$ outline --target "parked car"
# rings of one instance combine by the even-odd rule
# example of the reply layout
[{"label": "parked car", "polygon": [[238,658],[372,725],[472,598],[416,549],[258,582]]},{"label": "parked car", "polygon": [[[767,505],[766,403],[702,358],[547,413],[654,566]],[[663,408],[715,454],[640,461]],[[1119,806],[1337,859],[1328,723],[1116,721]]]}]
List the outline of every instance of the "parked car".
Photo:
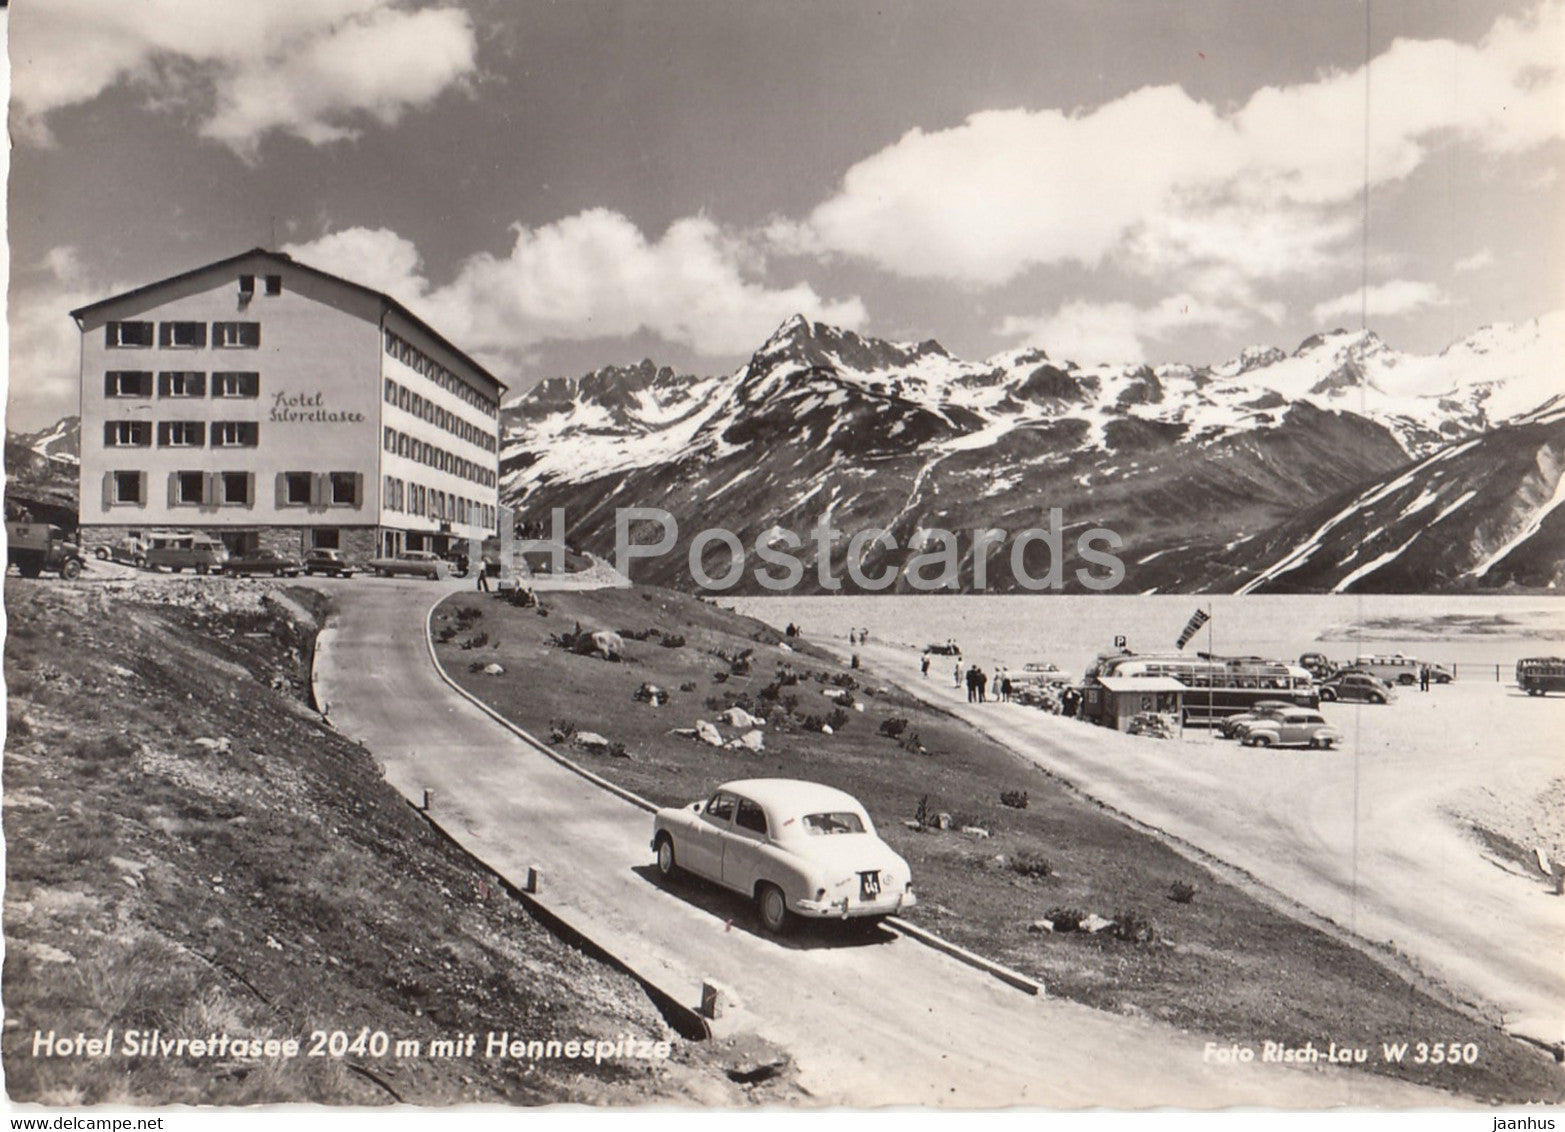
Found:
[{"label": "parked car", "polygon": [[1520,659],[1516,666],[1517,685],[1529,695],[1542,696],[1552,691],[1565,691],[1565,658],[1553,657],[1537,657]]},{"label": "parked car", "polygon": [[407,576],[423,577],[435,580],[447,577],[449,565],[435,553],[427,551],[407,551],[392,557],[379,557],[369,561],[368,568],[380,577]]},{"label": "parked car", "polygon": [[795,917],[874,920],[916,905],[909,865],[878,837],[865,808],[852,795],[824,785],[791,779],[751,779],[725,783],[707,799],[681,808],[662,808],[655,813],[651,845],[659,874],[667,878],[682,870],[754,899],[763,928],[772,934],[786,932]]},{"label": "parked car", "polygon": [[1395,698],[1394,692],[1386,682],[1368,672],[1344,671],[1321,682],[1318,688],[1321,701],[1362,702],[1384,704]]},{"label": "parked car", "polygon": [[1249,710],[1224,717],[1214,727],[1219,737],[1229,739],[1239,737],[1247,725],[1260,719],[1274,717],[1278,712],[1299,706],[1291,702],[1279,700],[1258,700]]},{"label": "parked car", "polygon": [[1301,655],[1298,660],[1299,666],[1307,670],[1317,681],[1326,679],[1337,671],[1338,666],[1320,652],[1308,652]]},{"label": "parked car", "polygon": [[230,557],[227,549],[220,541],[202,533],[188,532],[157,533],[147,537],[146,565],[151,568],[165,568],[177,573],[190,567],[199,575],[222,569]]},{"label": "parked car", "polygon": [[259,574],[294,577],[302,573],[304,568],[300,560],[295,556],[264,549],[259,549],[242,554],[232,556],[224,566],[224,572],[234,576]]},{"label": "parked car", "polygon": [[340,551],[333,549],[317,548],[311,550],[305,557],[303,565],[306,574],[312,576],[318,573],[336,577],[352,577],[357,568],[342,557]]},{"label": "parked car", "polygon": [[141,538],[134,536],[125,536],[109,544],[97,546],[94,550],[94,555],[97,559],[132,565],[143,569],[147,564],[147,545]]},{"label": "parked car", "polygon": [[1253,747],[1306,746],[1313,748],[1330,748],[1342,740],[1342,733],[1328,724],[1318,712],[1309,709],[1291,708],[1271,718],[1258,720],[1248,727],[1240,739],[1244,745]]}]

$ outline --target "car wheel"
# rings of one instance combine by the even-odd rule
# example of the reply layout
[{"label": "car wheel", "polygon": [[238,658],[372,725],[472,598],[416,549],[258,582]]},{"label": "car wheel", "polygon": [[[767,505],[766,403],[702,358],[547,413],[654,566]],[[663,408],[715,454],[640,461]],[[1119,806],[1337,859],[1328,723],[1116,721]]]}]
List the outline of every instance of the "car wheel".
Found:
[{"label": "car wheel", "polygon": [[1252,746],[1265,748],[1270,746],[1270,740],[1267,736],[1261,735],[1259,736],[1252,736],[1249,741],[1249,745]]},{"label": "car wheel", "polygon": [[133,564],[136,569],[146,569],[148,565],[146,558],[143,556],[139,556],[134,559]]},{"label": "car wheel", "polygon": [[674,878],[679,872],[674,846],[671,837],[665,834],[658,838],[656,849],[656,867],[660,877],[666,880]]},{"label": "car wheel", "polygon": [[1334,689],[1328,688],[1321,688],[1319,691],[1319,696],[1322,701],[1331,702],[1337,700],[1337,693]]},{"label": "car wheel", "polygon": [[1368,698],[1370,703],[1379,704],[1384,704],[1386,701],[1384,696],[1378,693],[1373,693]]},{"label": "car wheel", "polygon": [[762,927],[770,934],[779,935],[784,934],[791,925],[792,916],[787,907],[785,897],[781,889],[771,883],[763,883],[757,888],[756,901]]},{"label": "car wheel", "polygon": [[81,562],[75,559],[68,559],[61,565],[60,572],[62,579],[67,580],[73,580],[80,576],[83,567]]},{"label": "car wheel", "polygon": [[101,561],[110,559],[110,554],[108,548],[104,547],[99,547],[94,549],[94,556]]},{"label": "car wheel", "polygon": [[199,565],[195,567],[195,572],[197,575],[204,576],[208,573],[208,567],[205,565]]},{"label": "car wheel", "polygon": [[1330,738],[1324,738],[1319,740],[1320,747],[1325,750],[1329,750],[1333,749],[1335,745],[1335,741]]},{"label": "car wheel", "polygon": [[1415,683],[1415,679],[1411,674],[1403,673],[1398,678],[1398,683],[1404,686],[1410,686]]}]

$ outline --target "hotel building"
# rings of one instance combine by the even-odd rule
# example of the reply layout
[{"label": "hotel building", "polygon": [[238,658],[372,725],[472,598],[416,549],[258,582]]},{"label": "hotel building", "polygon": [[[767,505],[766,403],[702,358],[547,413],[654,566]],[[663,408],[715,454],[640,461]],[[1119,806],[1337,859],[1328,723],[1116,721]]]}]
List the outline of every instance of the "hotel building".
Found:
[{"label": "hotel building", "polygon": [[391,297],[270,251],[257,249],[72,310],[81,333],[80,527],[85,545],[175,529],[209,533],[237,552],[263,547],[301,555],[313,548],[336,548],[353,560],[419,549],[443,552],[458,541],[496,534],[499,472],[499,406],[504,387],[495,377]]}]

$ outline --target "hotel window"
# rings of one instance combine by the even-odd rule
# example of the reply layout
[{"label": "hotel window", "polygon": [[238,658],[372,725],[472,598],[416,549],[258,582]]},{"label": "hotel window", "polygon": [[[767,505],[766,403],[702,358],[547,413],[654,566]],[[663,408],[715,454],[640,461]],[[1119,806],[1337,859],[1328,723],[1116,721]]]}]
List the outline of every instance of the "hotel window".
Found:
[{"label": "hotel window", "polygon": [[215,348],[257,348],[260,344],[260,325],[256,322],[214,322],[212,326],[212,343]]},{"label": "hotel window", "polygon": [[148,447],[151,443],[151,423],[146,421],[107,421],[104,427],[104,443],[106,447]]},{"label": "hotel window", "polygon": [[383,486],[382,491],[384,502],[384,506],[386,510],[395,510],[395,479],[388,475],[383,478]]},{"label": "hotel window", "polygon": [[146,473],[142,471],[121,470],[106,473],[104,482],[105,500],[109,505],[146,505]]},{"label": "hotel window", "polygon": [[254,474],[247,472],[224,472],[219,475],[220,500],[221,504],[231,506],[252,506],[254,501]]},{"label": "hotel window", "polygon": [[105,376],[105,396],[109,398],[150,398],[153,390],[153,374],[148,371],[108,371]]},{"label": "hotel window", "polygon": [[205,373],[193,371],[165,371],[158,374],[158,391],[160,397],[177,398],[198,398],[205,396]]},{"label": "hotel window", "polygon": [[265,293],[269,296],[276,296],[282,294],[282,276],[278,275],[266,275],[264,280],[265,286]]},{"label": "hotel window", "polygon": [[411,438],[406,434],[399,434],[397,440],[397,455],[405,458],[409,456],[411,444]]},{"label": "hotel window", "polygon": [[398,386],[398,399],[397,403],[399,408],[405,411],[409,410],[412,397],[413,396],[408,388],[404,386]]},{"label": "hotel window", "polygon": [[396,384],[392,379],[388,378],[384,380],[384,401],[389,404],[395,404],[396,398]]},{"label": "hotel window", "polygon": [[173,321],[161,323],[159,327],[159,345],[164,348],[205,348],[207,337],[206,323],[197,321]]},{"label": "hotel window", "polygon": [[255,276],[252,274],[241,274],[238,278],[239,293],[246,298],[253,296],[255,289]]},{"label": "hotel window", "polygon": [[154,323],[150,321],[124,321],[120,322],[110,322],[105,325],[105,345],[110,348],[131,348],[152,347],[154,339]]},{"label": "hotel window", "polygon": [[348,472],[332,472],[330,476],[330,502],[334,505],[358,506],[360,502],[360,485],[362,478],[358,473]]},{"label": "hotel window", "polygon": [[279,475],[279,505],[308,505],[312,502],[314,477],[310,472],[286,472]]},{"label": "hotel window", "polygon": [[197,471],[183,471],[170,474],[170,503],[176,505],[201,505],[207,501],[206,487],[207,477],[205,473]]},{"label": "hotel window", "polygon": [[383,428],[383,447],[386,452],[394,454],[396,442],[396,432],[388,426]]},{"label": "hotel window", "polygon": [[158,447],[200,447],[204,444],[205,432],[204,422],[194,421],[163,421],[158,423]]},{"label": "hotel window", "polygon": [[215,372],[212,376],[212,397],[217,398],[257,398],[259,394],[259,374],[255,372]]},{"label": "hotel window", "polygon": [[252,421],[222,421],[212,423],[212,447],[258,447],[259,423]]}]

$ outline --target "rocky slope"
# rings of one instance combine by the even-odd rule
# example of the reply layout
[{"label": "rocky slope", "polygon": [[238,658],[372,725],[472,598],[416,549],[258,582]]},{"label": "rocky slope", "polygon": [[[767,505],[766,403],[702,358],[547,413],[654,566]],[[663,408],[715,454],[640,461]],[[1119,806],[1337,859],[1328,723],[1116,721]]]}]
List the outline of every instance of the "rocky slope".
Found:
[{"label": "rocky slope", "polygon": [[[1051,507],[1063,512],[1065,555],[1082,531],[1102,526],[1120,535],[1128,590],[1228,588],[1265,569],[1249,555],[1286,535],[1279,530],[1311,507],[1370,485],[1507,423],[1565,405],[1556,371],[1565,320],[1555,314],[1521,326],[1489,327],[1431,358],[1400,354],[1370,333],[1335,331],[1307,339],[1292,353],[1255,347],[1216,367],[1081,367],[1038,350],[1012,351],[977,364],[954,358],[936,342],[892,344],[794,317],[735,373],[718,377],[680,376],[649,363],[545,382],[506,410],[503,495],[530,516],[565,507],[573,541],[603,555],[612,551],[617,507],[658,506],[678,516],[682,535],[675,552],[639,564],[637,579],[688,586],[687,539],[704,526],[734,531],[746,547],[773,524],[804,534],[805,585],[818,587],[819,551],[807,534],[826,515],[838,531],[885,528],[900,549],[858,548],[866,573],[903,560],[917,528],[1020,530],[1047,526]],[[1008,554],[991,552],[985,579],[989,589],[1017,588]],[[959,539],[963,584],[971,585],[975,566],[970,536]],[[1023,563],[1033,577],[1047,569],[1049,555],[1039,546]],[[728,552],[718,547],[705,554],[709,573],[722,574]],[[841,575],[846,546],[825,553],[831,573]],[[1079,588],[1072,569],[1065,570],[1064,587]]]}]

